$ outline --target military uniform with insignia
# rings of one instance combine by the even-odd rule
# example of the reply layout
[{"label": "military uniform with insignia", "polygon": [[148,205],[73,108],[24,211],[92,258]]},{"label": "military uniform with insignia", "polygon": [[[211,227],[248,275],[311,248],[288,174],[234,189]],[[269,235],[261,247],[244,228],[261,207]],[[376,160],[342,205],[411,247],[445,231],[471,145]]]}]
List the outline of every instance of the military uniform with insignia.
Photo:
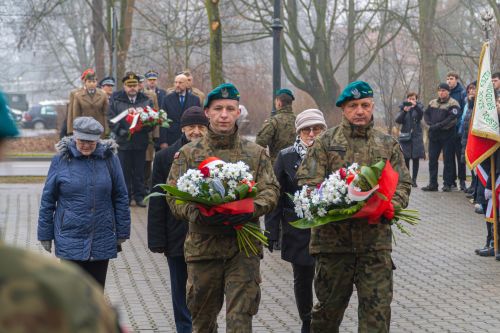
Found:
[{"label": "military uniform with insignia", "polygon": [[[392,272],[393,266],[391,257],[392,241],[391,226],[387,223],[371,224],[365,219],[353,219],[340,223],[332,223],[311,229],[310,254],[315,257],[316,270],[314,284],[318,301],[312,311],[312,331],[316,333],[338,332],[342,319],[355,285],[359,301],[359,332],[388,332],[390,324],[393,278]],[[399,145],[395,139],[373,127],[373,117],[363,125],[356,125],[348,120],[344,109],[342,124],[326,131],[323,135],[316,139],[312,147],[308,149],[307,154],[297,173],[299,186],[307,185],[314,186],[320,183],[333,172],[340,168],[355,162],[362,165],[370,165],[382,160],[390,161],[395,171],[399,173],[399,180],[392,204],[405,208],[408,203],[411,186],[411,180]],[[372,102],[373,91],[367,83],[357,80],[347,86],[337,101],[337,106],[344,108],[348,102],[363,99]]]},{"label": "military uniform with insignia", "polygon": [[[273,163],[280,151],[285,148],[288,147],[294,143],[296,137],[295,128],[295,121],[296,117],[291,104],[282,107],[275,112],[277,114],[268,119],[266,119],[263,126],[257,135],[255,142],[263,147],[269,147],[269,151]],[[279,99],[281,95],[286,95],[290,97],[293,102],[294,98],[293,93],[288,89],[281,89],[276,92],[277,99]]]},{"label": "military uniform with insignia", "polygon": [[[179,204],[171,199],[167,199],[172,211],[178,219],[189,223],[189,231],[183,248],[188,269],[187,304],[192,316],[193,332],[217,332],[217,317],[226,296],[226,310],[227,332],[252,332],[252,316],[256,314],[260,303],[260,261],[262,254],[262,245],[255,243],[261,254],[248,256],[238,248],[235,230],[230,226],[220,223],[225,220],[242,223],[258,223],[258,218],[272,210],[277,204],[279,189],[269,156],[263,148],[241,137],[236,126],[230,134],[222,134],[214,132],[212,123],[206,136],[197,142],[192,142],[183,146],[176,155],[169,174],[168,183],[175,186],[179,178],[189,169],[196,169],[200,163],[209,157],[215,156],[227,162],[235,162],[242,161],[249,166],[258,187],[258,194],[254,201],[254,213],[226,216],[218,223],[214,221],[222,216],[216,214],[213,220],[202,216],[194,204]],[[208,94],[204,109],[208,116],[211,103],[217,100],[239,100],[239,91],[231,84],[223,84]]]}]

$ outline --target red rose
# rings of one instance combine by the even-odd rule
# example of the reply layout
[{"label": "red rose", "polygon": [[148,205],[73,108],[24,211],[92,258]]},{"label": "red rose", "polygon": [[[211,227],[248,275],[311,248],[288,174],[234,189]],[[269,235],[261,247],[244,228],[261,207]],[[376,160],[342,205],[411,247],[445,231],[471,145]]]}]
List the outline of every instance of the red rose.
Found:
[{"label": "red rose", "polygon": [[202,174],[204,178],[206,178],[210,177],[210,169],[208,167],[204,167],[200,169],[200,171]]},{"label": "red rose", "polygon": [[321,187],[321,183],[320,183],[316,185],[316,188],[319,190]]},{"label": "red rose", "polygon": [[345,168],[341,168],[340,170],[339,168],[339,172],[341,179],[344,179],[342,180],[346,179],[347,175],[347,172]]}]

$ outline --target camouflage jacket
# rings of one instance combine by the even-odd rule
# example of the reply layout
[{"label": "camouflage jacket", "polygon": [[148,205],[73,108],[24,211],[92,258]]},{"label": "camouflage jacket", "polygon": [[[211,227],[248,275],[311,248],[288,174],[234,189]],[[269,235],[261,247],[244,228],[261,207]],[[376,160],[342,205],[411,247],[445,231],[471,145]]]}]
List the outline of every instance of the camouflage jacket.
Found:
[{"label": "camouflage jacket", "polygon": [[[395,171],[399,173],[399,181],[396,192],[392,200],[394,204],[405,208],[408,204],[411,187],[411,179],[404,162],[404,158],[399,145],[395,139],[373,128],[373,122],[364,127],[353,126],[343,117],[342,124],[329,130],[316,140],[312,147],[308,149],[306,157],[297,173],[297,178],[300,186],[305,185],[315,185],[322,182],[329,174],[346,165],[354,162],[364,165],[371,165],[380,160],[389,160]],[[367,220],[360,219],[337,223],[332,223],[312,229],[310,248],[310,254],[327,253],[361,253],[371,251],[392,250],[392,233],[390,225],[386,224],[369,225]]]},{"label": "camouflage jacket", "polygon": [[0,332],[38,333],[64,333],[68,332],[81,333],[95,332],[100,333],[108,333],[121,332],[115,311],[108,304],[100,287],[85,273],[75,266],[24,250],[17,249],[0,244]]},{"label": "camouflage jacket", "polygon": [[269,151],[273,163],[276,158],[278,153],[283,149],[292,145],[296,138],[295,121],[296,117],[291,106],[289,106],[277,111],[276,115],[270,118],[265,120],[262,128],[257,135],[256,139],[256,143],[263,147],[269,146]]},{"label": "camouflage jacket", "polygon": [[[254,215],[251,223],[258,223],[258,217],[268,213],[274,209],[277,203],[279,194],[279,186],[274,174],[271,162],[265,150],[254,143],[240,137],[237,131],[230,135],[219,135],[209,130],[206,136],[200,140],[184,145],[175,156],[168,178],[167,182],[175,186],[178,179],[189,169],[196,169],[200,163],[208,157],[215,156],[227,162],[243,161],[249,166],[257,185],[258,193],[254,201]],[[194,204],[176,204],[175,200],[167,199],[173,213],[178,219],[189,222],[189,230],[184,247],[186,261],[194,261],[210,259],[220,259],[231,258],[239,251],[235,232],[231,227],[202,225],[199,219],[199,211]]]}]

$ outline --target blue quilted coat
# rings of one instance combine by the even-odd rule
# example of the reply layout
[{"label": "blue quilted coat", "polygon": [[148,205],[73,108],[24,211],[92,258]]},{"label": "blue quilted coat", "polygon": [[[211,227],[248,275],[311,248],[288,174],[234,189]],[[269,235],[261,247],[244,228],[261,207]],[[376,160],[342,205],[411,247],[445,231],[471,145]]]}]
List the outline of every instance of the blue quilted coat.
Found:
[{"label": "blue quilted coat", "polygon": [[128,239],[130,235],[130,214],[128,197],[123,175],[119,161],[116,155],[116,144],[111,140],[98,142],[96,149],[90,156],[84,156],[77,150],[75,142],[70,136],[61,140],[57,146],[59,152],[52,160],[42,195],[38,223],[38,240],[54,240],[56,256],[62,259],[86,261],[92,261],[109,259],[117,257],[117,239]]}]

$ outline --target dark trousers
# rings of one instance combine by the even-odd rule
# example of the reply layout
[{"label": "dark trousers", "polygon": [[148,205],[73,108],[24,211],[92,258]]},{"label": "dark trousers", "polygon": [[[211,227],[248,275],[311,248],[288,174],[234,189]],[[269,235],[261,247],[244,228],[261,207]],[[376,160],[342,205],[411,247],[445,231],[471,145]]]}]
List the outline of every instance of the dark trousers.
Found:
[{"label": "dark trousers", "polygon": [[419,166],[419,158],[415,158],[411,159],[409,158],[405,158],[405,163],[409,171],[410,169],[410,159],[412,162],[412,179],[415,183],[416,182],[418,174]]},{"label": "dark trousers", "polygon": [[146,161],[144,167],[144,183],[145,189],[149,190],[151,188],[152,184],[152,161]]},{"label": "dark trousers", "polygon": [[445,136],[433,138],[429,142],[429,166],[430,180],[429,185],[438,187],[437,177],[438,179],[438,160],[442,151],[443,153],[444,162],[443,173],[443,179],[444,185],[451,186],[453,182],[452,177],[452,159],[453,155],[449,154],[448,150],[451,146],[447,143],[451,138]]},{"label": "dark trousers", "polygon": [[77,265],[93,277],[102,287],[104,290],[109,260],[89,261],[85,261],[67,260]]},{"label": "dark trousers", "polygon": [[310,333],[311,318],[311,314],[313,303],[313,289],[314,269],[314,265],[308,266],[300,265],[292,263],[294,282],[294,293],[297,307],[302,324],[301,333]]},{"label": "dark trousers", "polygon": [[171,291],[174,314],[177,333],[192,333],[192,326],[191,315],[187,306],[186,301],[187,266],[183,255],[179,257],[167,257],[167,262],[168,262],[171,285]]},{"label": "dark trousers", "polygon": [[444,151],[448,154],[450,154],[449,159],[452,166],[450,167],[452,184],[456,182],[457,176],[460,181],[466,181],[466,169],[465,162],[462,162],[461,157],[461,149],[462,151],[461,138],[457,135],[452,139],[448,143],[449,147]]},{"label": "dark trousers", "polygon": [[143,200],[145,195],[144,190],[144,172],[145,158],[146,150],[119,150],[118,155],[122,168],[128,192],[129,200],[133,197],[137,202]]}]

